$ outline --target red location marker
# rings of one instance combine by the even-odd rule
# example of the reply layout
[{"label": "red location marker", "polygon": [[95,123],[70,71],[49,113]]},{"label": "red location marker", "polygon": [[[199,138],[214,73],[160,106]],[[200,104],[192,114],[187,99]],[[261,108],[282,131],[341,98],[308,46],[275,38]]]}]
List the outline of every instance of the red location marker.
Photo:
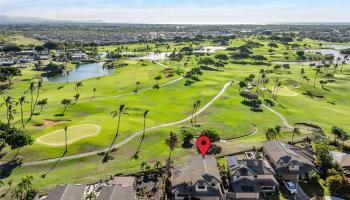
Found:
[{"label": "red location marker", "polygon": [[203,157],[203,159],[209,149],[211,145],[211,141],[210,141],[209,137],[205,136],[200,136],[197,140],[196,142],[197,146],[197,147],[201,153]]}]

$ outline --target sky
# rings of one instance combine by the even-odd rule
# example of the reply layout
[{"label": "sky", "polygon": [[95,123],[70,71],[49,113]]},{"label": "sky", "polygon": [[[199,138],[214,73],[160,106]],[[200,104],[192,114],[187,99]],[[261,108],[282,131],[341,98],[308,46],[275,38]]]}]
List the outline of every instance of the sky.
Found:
[{"label": "sky", "polygon": [[178,24],[258,24],[281,23],[312,22],[350,22],[350,0],[0,0],[0,15],[28,17],[37,17],[58,20],[77,20],[81,21],[100,20],[110,23],[145,23]]}]

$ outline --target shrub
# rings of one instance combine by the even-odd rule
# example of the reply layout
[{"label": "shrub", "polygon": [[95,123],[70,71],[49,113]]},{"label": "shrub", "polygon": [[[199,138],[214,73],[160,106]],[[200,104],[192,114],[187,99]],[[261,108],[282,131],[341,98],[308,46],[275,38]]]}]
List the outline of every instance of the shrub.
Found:
[{"label": "shrub", "polygon": [[344,186],[344,182],[342,176],[338,175],[333,175],[335,176],[331,176],[327,177],[326,182],[327,187],[328,187],[331,192],[336,192],[340,190]]},{"label": "shrub", "polygon": [[317,183],[320,178],[319,174],[317,172],[313,171],[311,171],[310,173],[309,171],[308,178],[311,183]]}]

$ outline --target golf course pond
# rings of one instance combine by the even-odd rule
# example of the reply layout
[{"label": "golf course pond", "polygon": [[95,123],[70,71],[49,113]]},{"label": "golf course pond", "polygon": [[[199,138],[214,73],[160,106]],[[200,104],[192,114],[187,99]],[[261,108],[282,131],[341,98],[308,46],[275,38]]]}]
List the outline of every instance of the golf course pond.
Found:
[{"label": "golf course pond", "polygon": [[98,77],[110,75],[113,71],[109,69],[104,69],[103,66],[104,62],[100,62],[98,63],[91,63],[87,64],[77,65],[75,69],[71,71],[68,75],[66,73],[59,75],[51,77],[46,77],[45,76],[44,81],[61,83],[62,82],[75,82],[84,80],[95,77]]},{"label": "golf course pond", "polygon": [[[335,49],[315,49],[305,50],[305,52],[314,53],[319,53],[323,55],[332,54],[334,57],[334,61],[335,63],[338,57],[340,57],[343,61],[345,54],[340,54],[340,50],[348,48],[350,48],[350,45],[339,45],[333,44],[328,46]],[[321,64],[322,61],[274,61],[270,63],[279,64],[298,64],[302,65],[317,64]],[[345,61],[348,65],[350,62],[349,58],[348,60]]]}]

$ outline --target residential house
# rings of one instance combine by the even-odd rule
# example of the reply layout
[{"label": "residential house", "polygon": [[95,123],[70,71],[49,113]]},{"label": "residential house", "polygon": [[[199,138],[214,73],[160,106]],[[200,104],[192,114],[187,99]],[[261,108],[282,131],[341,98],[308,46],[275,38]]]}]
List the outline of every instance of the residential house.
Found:
[{"label": "residential house", "polygon": [[330,153],[332,156],[333,160],[340,164],[340,165],[343,169],[343,174],[349,178],[350,178],[350,154],[347,154],[342,152],[334,151],[330,151]]},{"label": "residential house", "polygon": [[35,54],[35,51],[33,50],[22,50],[24,51],[20,51],[15,54],[20,55],[27,55],[31,56]]},{"label": "residential house", "polygon": [[49,192],[45,200],[84,200],[85,191],[86,185],[78,185],[69,184],[65,185],[59,185],[54,188],[51,192]]},{"label": "residential house", "polygon": [[291,180],[291,181],[299,179],[305,179],[308,173],[313,170],[317,171],[314,164],[315,156],[313,152],[310,147],[298,147],[287,144],[279,141],[273,140],[263,141],[263,150],[266,157],[272,165],[277,176],[283,180]]},{"label": "residential house", "polygon": [[229,175],[230,175],[232,191],[232,195],[227,195],[234,199],[260,199],[260,194],[274,192],[279,185],[275,177],[275,173],[270,165],[266,160],[250,159],[246,159],[238,160],[236,156],[231,156],[227,158],[228,170]]},{"label": "residential house", "polygon": [[343,156],[340,163],[343,169],[343,171],[344,175],[348,177],[349,179],[350,177],[350,154],[347,154]]},{"label": "residential house", "polygon": [[200,155],[197,156],[189,157],[185,165],[177,166],[173,169],[171,183],[172,181],[172,188],[173,199],[178,200],[188,199],[205,200],[219,200],[224,199],[224,195],[221,178],[217,165],[215,157],[207,154],[204,158]]},{"label": "residential house", "polygon": [[100,193],[98,195],[97,200],[135,200],[137,199],[136,194],[136,184],[135,177],[115,177],[112,181],[112,185],[108,186],[103,186]]}]

